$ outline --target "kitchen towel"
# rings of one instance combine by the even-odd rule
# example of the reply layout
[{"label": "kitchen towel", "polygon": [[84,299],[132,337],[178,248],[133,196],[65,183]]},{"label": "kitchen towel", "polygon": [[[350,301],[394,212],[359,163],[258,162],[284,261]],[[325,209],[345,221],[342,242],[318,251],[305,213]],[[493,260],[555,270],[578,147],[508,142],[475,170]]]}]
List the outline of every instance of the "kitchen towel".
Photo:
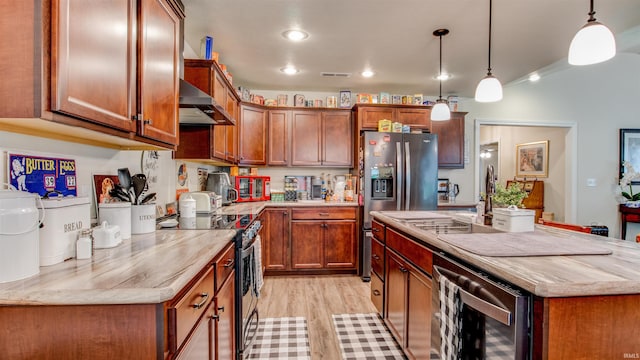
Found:
[{"label": "kitchen towel", "polygon": [[264,282],[263,279],[262,263],[261,258],[261,236],[257,235],[254,241],[254,257],[255,265],[254,269],[255,273],[254,275],[255,283],[255,292],[257,297],[259,297],[261,288]]},{"label": "kitchen towel", "polygon": [[460,298],[458,285],[441,275],[439,281],[440,319],[440,329],[441,341],[440,358],[443,360],[457,360],[461,349],[462,339],[461,335],[462,327],[462,308],[463,304]]}]

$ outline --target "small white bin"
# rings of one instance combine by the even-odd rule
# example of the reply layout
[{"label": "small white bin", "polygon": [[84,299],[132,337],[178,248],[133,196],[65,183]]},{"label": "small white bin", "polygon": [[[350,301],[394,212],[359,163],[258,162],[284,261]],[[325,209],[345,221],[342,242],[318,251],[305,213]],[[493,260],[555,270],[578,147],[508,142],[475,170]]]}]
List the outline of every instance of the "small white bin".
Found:
[{"label": "small white bin", "polygon": [[80,230],[91,228],[90,215],[90,201],[88,197],[61,197],[57,198],[42,199],[45,213],[43,225],[40,229],[40,266],[47,266],[56,264],[76,256],[76,243]]},{"label": "small white bin", "polygon": [[508,232],[525,232],[534,231],[534,225],[535,211],[533,210],[519,209],[513,205],[507,208],[494,208],[493,211],[492,227],[495,229]]},{"label": "small white bin", "polygon": [[148,205],[131,205],[131,234],[141,234],[154,232],[156,229],[155,204]]},{"label": "small white bin", "polygon": [[106,221],[111,225],[117,225],[120,227],[121,239],[131,239],[131,224],[132,218],[131,209],[132,207],[130,202],[113,202],[111,203],[103,203],[99,204],[99,222],[100,224]]}]

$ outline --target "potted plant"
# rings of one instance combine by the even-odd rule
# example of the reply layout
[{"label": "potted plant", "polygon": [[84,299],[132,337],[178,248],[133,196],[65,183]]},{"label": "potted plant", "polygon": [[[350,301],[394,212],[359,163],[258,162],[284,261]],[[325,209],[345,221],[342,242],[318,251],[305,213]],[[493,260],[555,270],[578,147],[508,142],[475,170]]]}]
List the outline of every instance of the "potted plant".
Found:
[{"label": "potted plant", "polygon": [[495,194],[492,195],[492,200],[494,207],[507,207],[511,205],[521,208],[523,208],[522,202],[528,195],[524,188],[523,184],[516,182],[512,182],[508,188],[506,188],[500,184],[496,184]]},{"label": "potted plant", "polygon": [[[623,198],[621,202],[629,204],[628,206],[635,206],[640,200],[640,193],[633,194],[632,182],[636,180],[640,179],[640,173],[636,172],[630,162],[626,161],[622,163],[625,169],[624,176],[620,179],[618,192],[619,191]],[[622,189],[627,186],[628,186],[629,191],[627,192]]]}]

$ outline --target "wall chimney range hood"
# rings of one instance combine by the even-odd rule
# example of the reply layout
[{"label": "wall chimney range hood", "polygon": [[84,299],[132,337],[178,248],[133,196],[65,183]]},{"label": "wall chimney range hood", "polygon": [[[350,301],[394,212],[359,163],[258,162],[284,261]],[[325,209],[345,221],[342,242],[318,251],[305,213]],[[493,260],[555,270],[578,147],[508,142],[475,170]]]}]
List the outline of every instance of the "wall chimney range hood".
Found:
[{"label": "wall chimney range hood", "polygon": [[180,79],[179,112],[179,125],[235,125],[235,120],[224,108],[221,104],[218,104],[214,98],[183,79]]}]

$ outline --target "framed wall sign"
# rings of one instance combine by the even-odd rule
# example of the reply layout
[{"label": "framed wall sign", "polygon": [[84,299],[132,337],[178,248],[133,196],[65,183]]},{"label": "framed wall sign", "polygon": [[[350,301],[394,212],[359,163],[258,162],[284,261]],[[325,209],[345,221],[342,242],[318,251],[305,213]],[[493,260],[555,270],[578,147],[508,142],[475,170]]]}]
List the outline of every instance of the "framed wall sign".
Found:
[{"label": "framed wall sign", "polygon": [[[620,129],[620,161],[619,168],[620,173],[619,175],[621,180],[624,175],[625,169],[622,164],[626,161],[631,164],[635,172],[640,172],[640,129]],[[640,180],[632,180],[631,184],[640,184]]]},{"label": "framed wall sign", "polygon": [[437,189],[438,193],[447,193],[449,180],[448,178],[439,178],[437,184]]},{"label": "framed wall sign", "polygon": [[542,141],[520,144],[516,145],[516,177],[548,177],[548,160],[549,154],[548,150],[550,141],[546,140]]},{"label": "framed wall sign", "polygon": [[340,91],[340,108],[350,108],[351,106],[351,91]]}]

